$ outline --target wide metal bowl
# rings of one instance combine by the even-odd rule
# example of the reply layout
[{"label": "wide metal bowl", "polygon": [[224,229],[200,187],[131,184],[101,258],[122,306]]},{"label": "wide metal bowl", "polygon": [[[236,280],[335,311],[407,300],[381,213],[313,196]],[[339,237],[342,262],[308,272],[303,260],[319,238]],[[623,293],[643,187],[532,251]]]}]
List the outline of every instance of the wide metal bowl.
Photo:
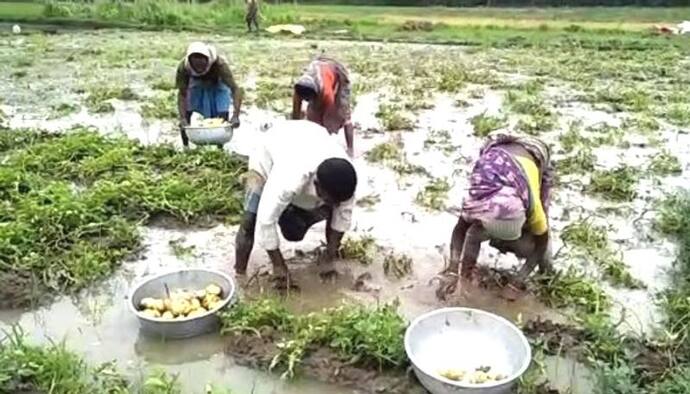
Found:
[{"label": "wide metal bowl", "polygon": [[197,145],[222,145],[229,142],[232,138],[234,133],[233,129],[229,124],[217,127],[204,127],[188,126],[184,128],[190,141]]},{"label": "wide metal bowl", "polygon": [[[406,330],[404,342],[407,355],[419,380],[425,388],[433,394],[503,394],[511,393],[519,378],[527,369],[531,361],[531,349],[525,336],[516,326],[503,318],[482,310],[467,308],[442,308],[417,317]],[[457,369],[471,372],[482,366],[490,366],[492,372],[508,376],[504,380],[475,384],[454,381],[441,376],[440,372],[451,369]]]},{"label": "wide metal bowl", "polygon": [[[145,280],[134,287],[128,301],[130,309],[138,318],[141,331],[145,334],[171,339],[177,339],[188,338],[211,332],[219,328],[218,312],[228,306],[234,298],[235,292],[235,286],[231,277],[219,271],[200,269],[185,269],[159,275]],[[170,290],[181,289],[199,290],[204,289],[211,282],[221,287],[223,298],[219,306],[212,310],[202,315],[183,319],[165,320],[149,317],[142,314],[138,308],[142,299],[147,297],[160,298],[166,298],[165,284]]]}]

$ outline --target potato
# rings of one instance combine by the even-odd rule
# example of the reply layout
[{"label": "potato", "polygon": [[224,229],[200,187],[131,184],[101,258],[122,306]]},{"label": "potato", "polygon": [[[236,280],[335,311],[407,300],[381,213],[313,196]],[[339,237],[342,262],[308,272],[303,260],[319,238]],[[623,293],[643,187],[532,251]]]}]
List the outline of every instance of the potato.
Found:
[{"label": "potato", "polygon": [[440,375],[450,380],[456,381],[460,381],[463,380],[466,374],[466,371],[455,369],[447,369],[449,370],[442,371],[441,370]]},{"label": "potato", "polygon": [[195,297],[200,300],[204,298],[206,294],[206,291],[204,290],[196,290],[194,294]]},{"label": "potato", "polygon": [[164,302],[164,309],[168,311],[172,311],[172,300],[171,298],[167,298],[163,300]]},{"label": "potato", "polygon": [[147,317],[156,318],[157,318],[161,316],[160,312],[158,310],[154,309],[146,309],[140,312]]},{"label": "potato", "polygon": [[147,298],[143,298],[140,302],[140,308],[143,309],[158,309],[154,307],[154,305],[156,300],[154,298],[148,297]]},{"label": "potato", "polygon": [[187,315],[187,317],[192,318],[190,317],[195,317],[200,316],[206,313],[207,311],[201,309],[197,309],[190,311]]},{"label": "potato", "polygon": [[218,302],[220,301],[220,297],[216,295],[207,294],[202,301],[202,305],[206,308],[208,309],[212,309],[211,305],[213,305]]},{"label": "potato", "polygon": [[191,306],[189,302],[183,299],[177,298],[176,298],[171,301],[171,307],[170,311],[176,316],[185,315],[186,311],[188,313]]},{"label": "potato", "polygon": [[192,310],[196,310],[201,308],[201,303],[199,299],[195,298],[191,300],[191,308]]},{"label": "potato", "polygon": [[222,288],[216,284],[209,284],[206,288],[205,290],[207,294],[218,296],[220,296],[222,292]]},{"label": "potato", "polygon": [[166,320],[170,320],[174,319],[174,315],[169,311],[165,311],[161,316],[161,318]]},{"label": "potato", "polygon": [[160,299],[156,299],[155,298],[153,306],[155,310],[156,309],[161,313],[166,311],[164,300]]}]

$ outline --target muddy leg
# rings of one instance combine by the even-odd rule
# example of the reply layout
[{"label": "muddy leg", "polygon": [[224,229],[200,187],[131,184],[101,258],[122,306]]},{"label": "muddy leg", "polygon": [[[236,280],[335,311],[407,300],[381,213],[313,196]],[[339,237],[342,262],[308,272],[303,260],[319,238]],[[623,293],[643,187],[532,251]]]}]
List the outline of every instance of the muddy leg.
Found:
[{"label": "muddy leg", "polygon": [[253,248],[254,240],[254,233],[256,221],[256,214],[250,213],[245,213],[236,237],[235,244],[235,252],[236,256],[235,267],[236,274],[244,275],[246,272],[249,257]]}]

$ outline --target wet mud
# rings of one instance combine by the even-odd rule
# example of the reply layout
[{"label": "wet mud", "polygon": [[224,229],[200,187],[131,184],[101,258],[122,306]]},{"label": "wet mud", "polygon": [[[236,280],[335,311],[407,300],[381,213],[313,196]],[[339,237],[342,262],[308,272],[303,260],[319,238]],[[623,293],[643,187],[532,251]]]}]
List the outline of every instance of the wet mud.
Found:
[{"label": "wet mud", "polygon": [[[426,392],[419,384],[411,373],[405,370],[395,370],[381,371],[376,369],[359,366],[352,360],[346,360],[340,357],[332,351],[324,347],[310,348],[308,353],[298,366],[299,375],[306,378],[351,389],[354,393],[369,394],[385,393],[398,394],[422,394]],[[232,334],[227,337],[228,344],[226,350],[239,364],[259,369],[268,369],[277,351],[276,343],[280,340],[280,335],[272,330],[264,330],[258,335]]]}]

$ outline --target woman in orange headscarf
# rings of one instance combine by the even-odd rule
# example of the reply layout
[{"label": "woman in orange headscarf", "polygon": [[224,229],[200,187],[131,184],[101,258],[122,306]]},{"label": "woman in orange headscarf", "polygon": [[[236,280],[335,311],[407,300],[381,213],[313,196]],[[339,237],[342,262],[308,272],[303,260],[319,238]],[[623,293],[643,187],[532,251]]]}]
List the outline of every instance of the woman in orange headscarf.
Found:
[{"label": "woman in orange headscarf", "polygon": [[309,102],[306,114],[306,118],[325,127],[330,134],[336,134],[343,127],[346,141],[348,155],[353,156],[353,127],[351,122],[350,99],[351,89],[347,70],[340,62],[324,57],[319,57],[309,64],[304,74],[296,83],[294,87],[292,119],[302,119],[302,105],[303,101]]}]

